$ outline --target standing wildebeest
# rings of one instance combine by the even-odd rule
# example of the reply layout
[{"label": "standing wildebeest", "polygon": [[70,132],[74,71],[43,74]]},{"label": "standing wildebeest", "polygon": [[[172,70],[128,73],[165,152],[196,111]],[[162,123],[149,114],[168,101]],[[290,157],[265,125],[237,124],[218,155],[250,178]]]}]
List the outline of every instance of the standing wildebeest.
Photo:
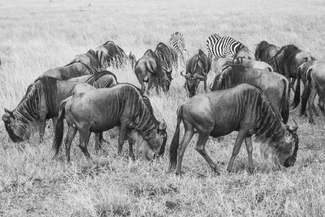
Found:
[{"label": "standing wildebeest", "polygon": [[197,54],[193,55],[190,59],[187,60],[186,67],[186,72],[184,76],[181,71],[181,73],[186,79],[184,86],[185,88],[188,92],[189,97],[191,97],[195,95],[200,81],[204,81],[204,89],[206,93],[207,91],[207,83],[206,85],[207,79],[207,75],[210,70],[211,66],[211,62],[207,55],[200,49],[199,49]]},{"label": "standing wildebeest", "polygon": [[[156,155],[162,155],[164,150],[167,138],[166,127],[165,123],[160,123],[149,110],[145,104],[138,90],[131,85],[125,84],[120,84],[110,88],[98,89],[80,94],[76,94],[62,102],[55,132],[54,147],[56,150],[55,158],[62,143],[64,126],[63,119],[65,118],[68,125],[68,132],[66,138],[66,149],[67,161],[70,161],[70,151],[71,143],[77,131],[79,131],[80,141],[80,147],[87,159],[91,159],[90,155],[87,149],[90,132],[101,132],[111,129],[116,126],[120,126],[118,153],[120,156],[125,137],[131,137],[134,141],[140,145],[143,150],[142,155],[152,157]],[[130,131],[129,135],[125,134]]]},{"label": "standing wildebeest", "polygon": [[78,55],[68,64],[62,67],[57,67],[46,71],[39,77],[53,77],[62,80],[67,80],[71,78],[95,73],[99,68],[100,66],[96,58],[91,54],[91,50],[86,53]]},{"label": "standing wildebeest", "polygon": [[252,60],[241,57],[238,57],[233,60],[232,64],[238,64],[243,66],[247,68],[253,68],[273,72],[273,68],[270,65],[263,61]]},{"label": "standing wildebeest", "polygon": [[283,75],[290,81],[290,77],[292,80],[289,87],[293,87],[295,81],[297,76],[297,70],[300,65],[305,62],[316,59],[310,54],[311,53],[299,49],[299,48],[294,45],[286,45],[288,46],[283,46],[277,53],[277,54],[267,61],[272,67],[274,71]]},{"label": "standing wildebeest", "polygon": [[266,62],[274,56],[276,55],[276,54],[280,49],[280,48],[274,45],[267,42],[268,41],[263,40],[256,46],[255,53],[255,59],[257,60]]},{"label": "standing wildebeest", "polygon": [[166,72],[166,74],[170,82],[172,81],[172,77],[173,67],[175,72],[177,72],[178,68],[178,55],[176,51],[173,47],[167,45],[161,42],[156,46],[156,48],[154,52],[158,58],[161,63],[163,69],[164,68]]},{"label": "standing wildebeest", "polygon": [[129,61],[132,67],[133,68],[134,68],[135,60],[135,56],[130,52],[129,56],[128,54],[127,56],[124,50],[112,41],[107,41],[102,45],[94,49],[94,51],[97,57],[97,59],[100,64],[101,69],[105,69],[108,67],[113,66],[117,68],[119,68],[123,66]]},{"label": "standing wildebeest", "polygon": [[[282,123],[279,117],[269,104],[261,90],[249,84],[241,84],[233,88],[225,90],[215,91],[192,97],[192,98],[178,108],[176,130],[170,148],[170,163],[169,170],[174,171],[177,165],[176,174],[181,174],[181,166],[185,150],[196,131],[199,135],[198,140],[195,148],[209,164],[213,171],[219,174],[217,166],[206,153],[205,146],[209,136],[218,137],[229,134],[234,131],[239,131],[227,169],[229,173],[232,169],[235,158],[239,152],[243,139],[245,141],[248,154],[249,170],[251,173],[254,169],[252,155],[252,141],[251,136],[255,134],[257,141],[261,141],[261,153],[267,161],[278,165],[282,165],[286,167],[294,165],[298,148],[298,137],[296,133],[298,126],[289,126]],[[185,132],[179,148],[180,122],[183,121]]]},{"label": "standing wildebeest", "polygon": [[1,117],[5,124],[5,127],[12,141],[17,142],[28,140],[34,132],[39,132],[41,142],[43,138],[46,124],[46,120],[52,118],[53,124],[55,125],[61,102],[68,97],[76,93],[92,90],[95,88],[90,85],[77,82],[64,81],[51,77],[41,77],[28,87],[25,95],[16,108],[12,112],[5,108],[5,114]]},{"label": "standing wildebeest", "polygon": [[[151,89],[152,85],[155,85],[157,93],[159,92],[159,87],[160,85],[165,93],[168,90],[170,81],[167,77],[168,73],[172,73],[170,72],[166,73],[166,69],[163,69],[160,61],[154,52],[150,49],[148,49],[140,59],[136,62],[135,67],[135,73],[139,82],[141,85],[141,90],[144,94],[145,91],[149,91]],[[148,83],[148,86],[146,90],[145,83]]]},{"label": "standing wildebeest", "polygon": [[242,83],[247,83],[254,86],[259,87],[264,93],[272,108],[280,114],[282,118],[284,123],[287,123],[289,116],[289,94],[288,96],[289,83],[287,79],[283,76],[279,74],[261,70],[248,68],[238,65],[233,65],[224,69],[224,71],[218,79],[214,81],[211,91],[221,90],[230,88]]},{"label": "standing wildebeest", "polygon": [[[316,110],[314,103],[315,98],[318,93],[319,97],[319,101],[318,105],[324,116],[325,114],[325,62],[319,61],[315,61],[308,69],[305,74],[306,80],[305,88],[301,97],[302,99],[301,110],[300,114],[303,115],[305,112],[307,103],[308,101],[309,119],[309,123],[315,123],[313,117],[313,111],[317,111]],[[298,73],[296,90],[295,91],[294,103],[293,103],[295,107],[298,106],[300,98],[300,80],[302,73]]]}]

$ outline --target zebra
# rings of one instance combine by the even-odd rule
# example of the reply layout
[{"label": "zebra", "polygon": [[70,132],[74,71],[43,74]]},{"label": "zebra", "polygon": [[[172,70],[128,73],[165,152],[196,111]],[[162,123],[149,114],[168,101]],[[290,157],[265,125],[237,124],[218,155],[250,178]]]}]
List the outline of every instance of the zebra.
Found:
[{"label": "zebra", "polygon": [[[179,56],[181,61],[181,63],[185,68],[185,58],[184,53],[186,54],[185,42],[183,34],[180,32],[175,32],[173,33],[172,33],[169,41],[169,45],[173,48],[174,48],[176,52]],[[177,72],[178,66],[178,64],[177,63],[174,64],[175,66]]]},{"label": "zebra", "polygon": [[217,34],[212,34],[214,35],[210,35],[207,40],[206,43],[208,54],[209,59],[211,59],[213,54],[212,53],[211,48],[212,50],[212,46],[218,42],[220,38],[222,38],[221,36]]},{"label": "zebra", "polygon": [[[237,52],[245,47],[242,43],[228,36],[217,38],[215,33],[215,35],[210,36],[207,41],[208,52],[209,51],[211,52],[210,57],[212,57],[212,55],[218,58],[225,58],[227,54],[228,55],[234,56]],[[208,42],[209,39],[209,44]],[[211,36],[211,40],[210,38]]]}]

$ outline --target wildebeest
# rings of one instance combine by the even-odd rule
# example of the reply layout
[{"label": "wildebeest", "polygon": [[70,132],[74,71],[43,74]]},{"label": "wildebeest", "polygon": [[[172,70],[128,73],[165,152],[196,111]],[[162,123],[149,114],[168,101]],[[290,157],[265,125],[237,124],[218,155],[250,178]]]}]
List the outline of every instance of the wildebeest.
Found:
[{"label": "wildebeest", "polygon": [[89,75],[86,75],[69,79],[68,81],[72,81],[86,83],[91,85],[95,87],[96,88],[108,88],[118,84],[117,78],[116,78],[115,74],[109,71],[104,70],[104,71],[97,72],[93,74]]},{"label": "wildebeest", "polygon": [[207,91],[207,83],[206,85],[207,79],[207,75],[210,70],[211,66],[211,61],[205,53],[200,49],[199,48],[198,53],[197,53],[187,60],[186,65],[186,72],[184,76],[181,71],[181,73],[186,79],[184,86],[185,88],[188,92],[189,97],[191,97],[195,95],[198,86],[200,81],[204,81],[204,89],[206,93]]},{"label": "wildebeest", "polygon": [[[125,84],[119,84],[111,88],[98,89],[80,94],[75,94],[62,102],[56,127],[53,147],[56,149],[55,158],[62,143],[63,135],[63,119],[66,119],[68,126],[68,132],[66,138],[66,149],[67,161],[70,161],[70,151],[71,143],[77,131],[79,131],[80,141],[80,147],[87,159],[91,159],[90,155],[87,149],[90,132],[100,132],[108,130],[116,126],[120,126],[118,146],[118,154],[121,154],[123,144],[126,137],[131,137],[136,143],[140,144],[144,156],[152,157],[162,155],[165,148],[167,137],[166,128],[166,124],[158,121],[146,106],[138,90],[131,85]],[[129,135],[125,134],[129,131]]]},{"label": "wildebeest", "polygon": [[255,53],[255,59],[257,60],[266,62],[274,56],[276,55],[276,53],[281,49],[275,45],[271,44],[264,40],[263,40],[256,46]]},{"label": "wildebeest", "polygon": [[310,54],[311,53],[299,49],[299,48],[292,44],[284,46],[277,52],[278,53],[266,62],[271,65],[274,71],[283,75],[290,81],[290,77],[292,80],[289,87],[293,87],[295,81],[297,76],[297,70],[300,65],[305,62],[316,59]]},{"label": "wildebeest", "polygon": [[267,63],[263,61],[252,60],[241,57],[237,57],[239,58],[234,59],[232,63],[233,64],[238,64],[243,66],[247,68],[252,68],[264,70],[268,71],[273,72],[273,68]]},{"label": "wildebeest", "polygon": [[178,55],[176,51],[173,47],[167,45],[161,42],[159,43],[158,43],[154,51],[154,52],[158,58],[162,65],[163,69],[167,72],[167,76],[170,80],[171,82],[172,78],[173,67],[175,72],[177,72],[178,68]]},{"label": "wildebeest", "polygon": [[5,113],[2,118],[9,136],[13,142],[18,142],[28,140],[32,134],[39,131],[40,141],[44,140],[43,139],[46,124],[46,120],[52,118],[53,124],[55,125],[61,102],[61,101],[74,94],[95,89],[95,88],[88,84],[76,82],[64,81],[51,77],[41,77],[28,87],[25,95],[16,108],[12,111],[5,109]]},{"label": "wildebeest", "polygon": [[246,68],[240,65],[233,65],[224,69],[224,71],[218,79],[219,80],[215,80],[212,87],[211,91],[226,89],[230,88],[242,83],[247,83],[254,86],[259,87],[264,93],[266,97],[273,109],[277,111],[277,113],[281,114],[284,123],[287,123],[289,116],[289,94],[288,96],[289,83],[287,79],[283,76],[279,74],[275,73],[269,73],[268,71],[260,70],[256,69]]},{"label": "wildebeest", "polygon": [[[313,111],[317,111],[316,110],[314,103],[315,98],[318,93],[319,97],[319,101],[318,106],[325,116],[325,62],[321,61],[315,61],[307,70],[305,75],[306,81],[305,87],[303,93],[301,97],[302,101],[301,106],[301,110],[300,114],[303,115],[305,112],[307,103],[308,101],[309,119],[309,123],[314,123],[313,115]],[[302,73],[298,73],[296,90],[295,91],[294,104],[294,108],[299,105],[300,95],[300,81]]]},{"label": "wildebeest", "polygon": [[92,55],[90,51],[86,53],[78,55],[68,64],[62,67],[57,67],[46,71],[39,77],[53,77],[62,80],[67,80],[74,77],[78,77],[80,76],[92,74],[98,71],[100,65],[99,64],[96,58]]},{"label": "wildebeest", "polygon": [[[160,61],[154,52],[150,49],[148,49],[140,59],[136,62],[135,67],[135,73],[139,82],[141,85],[141,90],[142,92],[149,91],[153,85],[156,87],[157,94],[159,91],[159,87],[162,87],[163,91],[167,91],[168,90],[170,81],[166,74],[170,74],[171,72],[166,73],[166,69],[163,69]],[[148,86],[146,90],[145,83],[148,83]]]},{"label": "wildebeest", "polygon": [[111,41],[107,41],[102,45],[94,49],[94,51],[100,64],[101,68],[102,69],[106,69],[107,67],[114,66],[114,67],[119,68],[123,66],[124,66],[128,60],[134,69],[135,57],[130,51],[130,55],[126,55],[126,54],[122,48],[118,46],[115,42]]},{"label": "wildebeest", "polygon": [[[198,140],[195,148],[209,164],[213,171],[219,174],[217,166],[208,155],[205,149],[205,145],[209,137],[218,137],[229,134],[234,131],[239,131],[227,169],[230,173],[232,169],[235,158],[239,152],[243,139],[245,141],[248,154],[249,170],[251,173],[254,169],[252,155],[252,141],[251,136],[255,134],[256,140],[261,142],[261,153],[268,162],[287,167],[294,165],[298,148],[298,137],[296,133],[298,126],[289,126],[282,123],[279,117],[269,104],[262,91],[254,86],[247,84],[241,84],[235,87],[225,90],[215,91],[192,97],[184,104],[179,107],[177,111],[177,120],[176,129],[172,141],[170,149],[170,160],[169,171],[174,171],[176,168],[176,174],[181,174],[181,166],[185,150],[195,133],[199,134]],[[180,125],[181,121],[184,123],[185,133],[180,145],[179,146]]]}]

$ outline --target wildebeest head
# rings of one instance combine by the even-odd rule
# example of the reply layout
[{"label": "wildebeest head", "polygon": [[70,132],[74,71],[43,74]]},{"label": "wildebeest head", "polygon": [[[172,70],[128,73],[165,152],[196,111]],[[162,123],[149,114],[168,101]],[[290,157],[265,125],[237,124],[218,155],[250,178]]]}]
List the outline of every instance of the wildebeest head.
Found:
[{"label": "wildebeest head", "polygon": [[255,55],[246,47],[244,47],[237,52],[236,53],[234,57],[234,59],[241,57],[244,58],[251,60],[255,60]]},{"label": "wildebeest head", "polygon": [[4,120],[5,127],[9,135],[9,136],[13,142],[20,142],[29,139],[30,135],[30,133],[27,127],[27,123],[25,124],[23,124],[20,120],[19,122],[13,113],[13,112],[5,108],[5,113],[2,117],[3,122]]},{"label": "wildebeest head", "polygon": [[189,97],[193,97],[196,93],[196,91],[198,87],[200,81],[205,79],[206,76],[203,76],[196,73],[193,75],[189,73],[188,73],[184,75],[183,72],[185,71],[182,71],[181,74],[183,76],[186,78],[185,87],[186,88],[187,88],[188,93]]},{"label": "wildebeest head", "polygon": [[285,125],[285,129],[286,129],[284,134],[281,132],[275,133],[272,137],[277,139],[275,139],[271,140],[269,145],[263,144],[262,144],[261,148],[261,152],[264,157],[268,162],[273,163],[276,165],[282,165],[286,167],[290,167],[293,166],[296,160],[297,152],[298,150],[299,140],[298,136],[296,132],[298,128],[298,124],[294,119],[295,125]]},{"label": "wildebeest head", "polygon": [[163,68],[162,71],[163,69],[163,76],[161,78],[161,82],[160,80],[161,86],[164,92],[168,92],[169,91],[171,82],[173,78],[172,77],[172,69],[167,69]]},{"label": "wildebeest head", "polygon": [[163,156],[164,153],[167,140],[167,134],[166,130],[167,126],[164,120],[162,122],[158,122],[157,128],[149,135],[145,137],[139,136],[139,134],[134,131],[131,132],[131,136],[136,142],[135,146],[136,146],[139,153],[141,157],[142,157],[149,160],[158,157]]}]

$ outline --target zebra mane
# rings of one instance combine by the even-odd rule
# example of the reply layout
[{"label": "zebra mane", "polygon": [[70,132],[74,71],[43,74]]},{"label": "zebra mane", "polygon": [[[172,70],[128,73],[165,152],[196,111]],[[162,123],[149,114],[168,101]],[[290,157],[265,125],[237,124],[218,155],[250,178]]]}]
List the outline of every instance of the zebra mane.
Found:
[{"label": "zebra mane", "polygon": [[[111,87],[112,82],[113,83],[117,84],[118,83],[117,78],[114,73],[113,73],[109,71],[103,70],[105,71],[102,71],[95,73],[88,78],[85,82],[86,83],[91,85],[97,88],[100,88]],[[102,85],[98,85],[97,81],[104,76],[107,76],[105,75],[109,76]]]}]

